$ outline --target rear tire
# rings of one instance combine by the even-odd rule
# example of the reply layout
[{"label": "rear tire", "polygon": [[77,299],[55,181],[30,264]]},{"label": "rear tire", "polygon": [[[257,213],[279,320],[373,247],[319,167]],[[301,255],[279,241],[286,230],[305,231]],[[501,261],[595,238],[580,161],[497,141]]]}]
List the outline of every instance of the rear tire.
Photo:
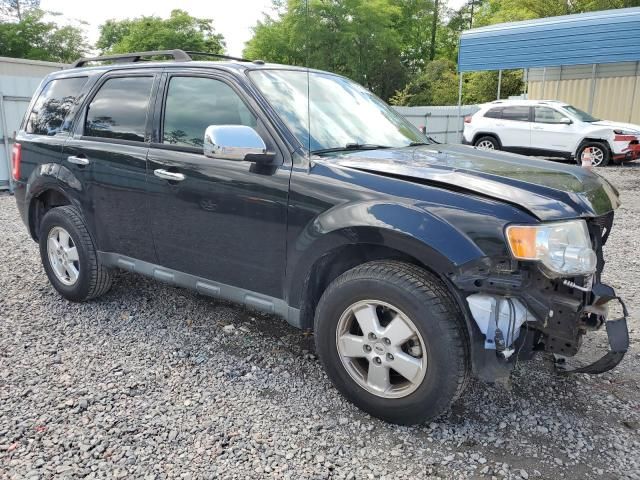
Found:
[{"label": "rear tire", "polygon": [[95,246],[82,217],[80,213],[74,206],[62,206],[49,210],[45,215],[40,226],[39,241],[41,259],[49,280],[55,289],[65,298],[71,301],[79,302],[95,298],[104,294],[111,288],[112,282],[110,271],[99,262]]},{"label": "rear tire", "polygon": [[582,165],[582,157],[583,153],[587,148],[591,148],[592,158],[592,165],[595,167],[603,167],[608,165],[611,160],[611,154],[609,149],[606,144],[599,142],[586,142],[579,147],[576,156],[576,162],[578,165]]},{"label": "rear tire", "polygon": [[479,149],[486,150],[500,150],[500,144],[496,138],[492,136],[484,136],[477,138],[475,142],[474,141],[474,146]]},{"label": "rear tire", "polygon": [[[329,377],[337,389],[354,404],[371,415],[393,423],[408,425],[421,423],[439,416],[462,394],[468,381],[469,373],[468,341],[462,313],[442,282],[432,274],[416,266],[396,261],[374,261],[353,268],[332,282],[322,296],[316,310],[315,323],[315,335],[317,351]],[[405,343],[400,343],[404,337],[411,338]]]}]

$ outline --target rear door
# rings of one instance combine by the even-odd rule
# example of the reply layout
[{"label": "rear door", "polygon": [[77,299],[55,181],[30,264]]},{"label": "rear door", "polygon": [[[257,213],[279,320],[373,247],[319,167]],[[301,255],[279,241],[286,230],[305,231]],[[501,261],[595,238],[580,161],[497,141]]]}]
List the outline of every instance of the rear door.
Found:
[{"label": "rear door", "polygon": [[555,109],[547,106],[534,106],[534,121],[532,125],[531,138],[531,144],[533,149],[538,149],[542,150],[546,153],[558,152],[564,155],[570,154],[577,143],[579,134],[575,123],[567,124],[561,122],[568,117]]},{"label": "rear door", "polygon": [[65,145],[63,155],[63,165],[70,174],[78,180],[78,188],[82,188],[83,208],[86,218],[96,238],[98,249],[152,262],[156,260],[151,237],[145,184],[146,176],[146,157],[149,144],[149,128],[148,115],[153,91],[159,80],[159,73],[148,70],[111,72],[104,76],[92,90],[76,125],[74,136]]},{"label": "rear door", "polygon": [[529,149],[531,145],[531,133],[530,110],[530,106],[505,106],[502,110],[502,117],[495,120],[496,129],[503,147],[516,150],[525,149]]},{"label": "rear door", "polygon": [[[291,166],[289,157],[267,122],[262,120],[258,106],[243,90],[234,78],[227,74],[178,72],[167,73],[161,86],[156,107],[154,137],[148,156],[148,186],[150,194],[150,217],[160,264],[164,267],[281,299],[285,264],[287,203]],[[251,162],[204,157],[203,142],[205,130],[209,125],[245,125],[254,128],[263,139],[269,151],[277,152],[274,166],[260,166]],[[178,175],[179,181],[161,178],[162,172],[171,172]]]}]

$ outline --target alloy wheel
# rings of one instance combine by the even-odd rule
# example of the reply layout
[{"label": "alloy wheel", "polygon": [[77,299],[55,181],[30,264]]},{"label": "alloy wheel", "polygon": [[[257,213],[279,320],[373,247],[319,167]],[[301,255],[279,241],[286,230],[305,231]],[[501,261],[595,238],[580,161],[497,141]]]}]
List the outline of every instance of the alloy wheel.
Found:
[{"label": "alloy wheel", "polygon": [[358,301],[346,309],[339,319],[336,331],[337,350],[343,365],[354,381],[361,387],[371,393],[383,398],[400,398],[409,395],[421,385],[427,369],[427,360],[425,344],[416,326],[411,319],[398,309],[384,302],[373,300]]},{"label": "alloy wheel", "polygon": [[601,165],[605,157],[605,152],[600,148],[596,146],[591,146],[593,147],[588,147],[583,149],[581,156],[581,160],[583,159],[588,150],[590,150],[592,162],[592,166],[596,166],[596,167]]},{"label": "alloy wheel", "polygon": [[47,242],[47,250],[49,262],[56,277],[60,282],[67,286],[72,286],[77,282],[80,272],[80,268],[78,251],[74,242],[69,233],[62,227],[56,226],[49,231]]},{"label": "alloy wheel", "polygon": [[489,140],[482,140],[475,146],[479,149],[494,150],[495,148],[494,143]]}]

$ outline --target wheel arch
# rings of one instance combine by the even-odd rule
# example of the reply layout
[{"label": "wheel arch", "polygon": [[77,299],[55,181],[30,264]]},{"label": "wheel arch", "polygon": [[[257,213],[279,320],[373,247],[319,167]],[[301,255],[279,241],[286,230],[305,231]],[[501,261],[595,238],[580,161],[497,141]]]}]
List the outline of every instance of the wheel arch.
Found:
[{"label": "wheel arch", "polygon": [[577,144],[577,146],[574,151],[574,157],[577,158],[579,150],[587,143],[599,143],[604,145],[608,150],[611,156],[612,152],[611,146],[606,138],[591,136],[586,136],[580,140]]},{"label": "wheel arch", "polygon": [[34,170],[27,181],[27,193],[25,199],[27,207],[27,218],[29,233],[34,240],[38,242],[39,226],[44,214],[52,208],[71,204],[83,213],[83,200],[86,194],[81,181],[67,168],[59,164],[51,163],[42,165]]},{"label": "wheel arch", "polygon": [[30,198],[28,210],[28,220],[29,232],[32,238],[37,242],[39,238],[39,227],[44,216],[50,209],[62,206],[69,205],[78,206],[65,191],[52,185],[48,185]]},{"label": "wheel arch", "polygon": [[[305,254],[300,255],[298,263],[290,267],[291,274],[286,284],[286,300],[292,307],[300,309],[300,328],[312,328],[315,309],[320,298],[330,283],[343,273],[358,265],[376,260],[399,260],[422,268],[432,273],[442,280],[449,290],[453,287],[445,280],[460,262],[451,252],[441,251],[425,239],[392,230],[365,226],[345,228],[330,232],[314,243]],[[477,254],[477,247],[473,247],[471,256]]]},{"label": "wheel arch", "polygon": [[480,131],[481,132],[476,132],[471,142],[473,146],[477,140],[482,137],[487,136],[494,138],[498,143],[501,149],[502,147],[502,143],[500,138],[499,135],[494,132]]}]

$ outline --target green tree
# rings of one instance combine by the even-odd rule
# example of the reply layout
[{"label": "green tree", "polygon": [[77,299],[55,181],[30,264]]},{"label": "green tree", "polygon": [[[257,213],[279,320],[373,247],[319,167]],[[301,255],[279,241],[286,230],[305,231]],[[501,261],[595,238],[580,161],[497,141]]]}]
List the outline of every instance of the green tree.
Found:
[{"label": "green tree", "polygon": [[640,0],[487,0],[479,9],[473,26],[481,26],[505,22],[541,18],[602,10],[640,6]]},{"label": "green tree", "polygon": [[17,58],[53,61],[68,63],[83,55],[89,48],[81,30],[73,26],[60,27],[56,23],[44,20],[45,12],[37,9],[33,9],[25,13],[21,21],[0,22],[0,51],[2,55]]},{"label": "green tree", "polygon": [[309,0],[308,7],[304,0],[290,0],[285,4],[275,4],[282,10],[278,17],[266,17],[253,28],[253,36],[246,45],[244,56],[248,58],[258,58],[272,62],[305,65],[342,74],[362,84],[383,98],[388,98],[405,83],[407,70],[400,59],[402,38],[396,26],[402,10],[389,0],[347,0],[339,1]]},{"label": "green tree", "polygon": [[[483,103],[497,99],[498,76],[498,72],[494,71],[482,71],[480,72],[472,72],[464,75],[465,83],[463,93],[463,99],[465,104],[472,104]],[[501,89],[501,93],[500,97],[504,99],[510,96],[519,95],[523,92],[523,70],[506,70],[502,72]]]},{"label": "green tree", "polygon": [[0,0],[0,20],[13,20],[22,21],[29,12],[35,9],[38,9],[40,5],[40,0]]},{"label": "green tree", "polygon": [[163,50],[176,48],[213,53],[223,53],[225,46],[223,36],[215,32],[212,20],[193,17],[183,10],[173,10],[167,20],[156,16],[144,16],[132,19],[118,20],[107,20],[100,28],[100,36],[95,46],[104,53],[121,53],[139,51]]},{"label": "green tree", "polygon": [[[423,68],[429,60],[431,51],[432,41],[432,28],[434,20],[436,21],[445,11],[441,11],[434,19],[435,7],[434,0],[395,0],[394,4],[401,9],[399,18],[395,24],[401,39],[401,60],[411,74],[415,74]],[[435,47],[437,50],[437,43]]]},{"label": "green tree", "polygon": [[399,91],[391,98],[390,102],[395,105],[413,106],[436,105],[453,105],[457,104],[458,96],[458,77],[456,71],[456,64],[450,60],[444,59],[439,59],[428,63],[422,72],[411,80],[403,89]]}]

